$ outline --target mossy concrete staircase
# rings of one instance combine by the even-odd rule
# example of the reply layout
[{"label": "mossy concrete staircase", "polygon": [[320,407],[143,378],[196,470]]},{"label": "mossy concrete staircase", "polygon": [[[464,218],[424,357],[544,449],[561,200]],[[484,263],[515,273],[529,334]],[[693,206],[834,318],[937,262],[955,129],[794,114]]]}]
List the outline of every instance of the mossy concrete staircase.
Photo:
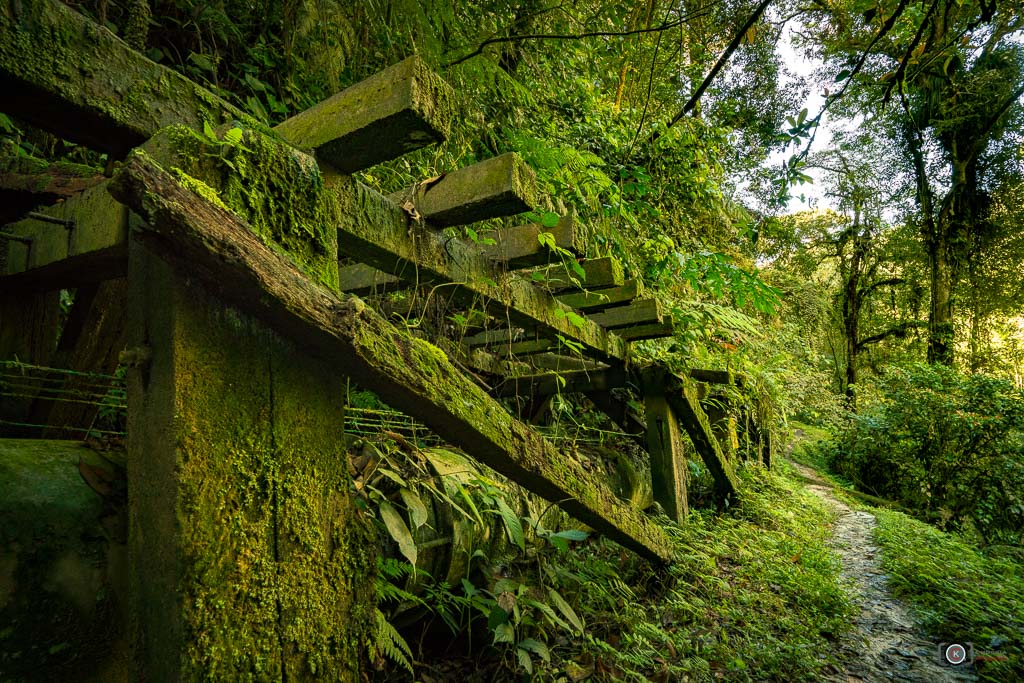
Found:
[{"label": "mossy concrete staircase", "polygon": [[[659,565],[673,560],[664,531],[498,403],[509,392],[541,397],[567,381],[648,447],[656,497],[672,518],[685,521],[687,469],[681,441],[685,432],[711,471],[723,501],[736,494],[733,464],[718,444],[692,379],[659,368],[637,369],[630,365],[630,341],[672,334],[670,322],[612,258],[583,259],[584,282],[551,283],[550,249],[537,237],[544,231],[563,253],[584,256],[585,227],[567,216],[551,227],[531,224],[500,230],[493,245],[444,235],[440,228],[522,213],[540,204],[532,172],[514,153],[485,160],[384,197],[350,174],[444,139],[451,127],[455,95],[418,59],[410,58],[270,129],[199,86],[134,52],[115,36],[55,0],[24,0],[0,10],[0,80],[6,113],[123,161],[115,175],[0,231],[0,356],[111,372],[126,341],[129,348],[129,615],[133,678],[157,681],[201,678],[358,679],[360,647],[372,616],[373,531],[355,505],[343,449],[344,380],[349,377],[478,460],[565,509],[568,513]],[[352,294],[424,286],[444,289],[447,306],[505,326],[458,338],[417,339]],[[535,370],[567,344],[579,349],[587,361],[561,356],[560,364],[582,368],[560,380]],[[611,392],[630,383],[646,395],[646,425]],[[79,291],[58,348],[60,289]],[[514,268],[540,268],[550,286],[542,288]],[[36,420],[61,419],[53,406],[37,404]],[[477,372],[514,383],[495,387],[478,381]]]}]

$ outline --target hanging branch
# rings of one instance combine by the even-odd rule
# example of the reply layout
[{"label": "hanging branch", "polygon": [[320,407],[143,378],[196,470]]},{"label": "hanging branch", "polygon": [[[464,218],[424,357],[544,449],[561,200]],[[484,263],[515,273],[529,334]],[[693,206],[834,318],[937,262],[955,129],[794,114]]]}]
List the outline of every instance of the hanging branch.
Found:
[{"label": "hanging branch", "polygon": [[[758,21],[773,0],[763,0],[743,25],[737,32],[730,43],[697,89],[678,114],[667,124],[666,128],[673,126],[693,109],[712,82],[731,57],[753,25]],[[649,141],[653,142],[659,137],[660,133],[656,131],[652,135]]]},{"label": "hanging branch", "polygon": [[490,38],[484,41],[471,53],[445,64],[445,68],[455,66],[481,54],[486,47],[493,44],[531,40],[576,40],[593,37],[619,37],[664,31],[681,25],[690,19],[689,15],[671,22],[664,23],[658,26],[625,31],[596,31],[577,34],[524,34],[501,37]]}]

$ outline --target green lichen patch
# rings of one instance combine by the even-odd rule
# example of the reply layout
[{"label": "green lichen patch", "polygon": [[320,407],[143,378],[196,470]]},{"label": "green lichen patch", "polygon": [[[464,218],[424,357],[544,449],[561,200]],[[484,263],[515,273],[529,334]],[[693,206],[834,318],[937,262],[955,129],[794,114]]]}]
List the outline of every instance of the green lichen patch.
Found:
[{"label": "green lichen patch", "polygon": [[194,178],[178,168],[170,168],[172,174],[179,183],[196,194],[226,211],[231,211],[224,203],[214,189],[202,181]]},{"label": "green lichen patch", "polygon": [[323,178],[314,159],[278,140],[254,130],[231,126],[222,127],[218,134],[200,134],[184,126],[170,126],[152,138],[144,147],[162,165],[172,168],[179,181],[201,196],[240,215],[267,245],[285,253],[311,278],[335,291],[338,287],[337,258],[337,231],[339,208],[333,193],[326,189]]},{"label": "green lichen patch", "polygon": [[355,508],[346,459],[342,456],[344,403],[340,377],[252,321],[194,290],[185,287],[176,293],[174,432],[176,436],[179,545],[184,638],[182,680],[304,680],[316,675],[334,681],[358,681],[361,640],[367,637],[374,608],[375,544],[371,525]]}]

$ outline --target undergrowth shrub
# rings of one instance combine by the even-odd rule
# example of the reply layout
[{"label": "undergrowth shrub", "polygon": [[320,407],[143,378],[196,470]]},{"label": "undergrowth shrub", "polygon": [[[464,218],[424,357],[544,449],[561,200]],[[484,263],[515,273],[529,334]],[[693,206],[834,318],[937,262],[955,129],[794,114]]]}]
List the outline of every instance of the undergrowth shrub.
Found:
[{"label": "undergrowth shrub", "polygon": [[[382,626],[376,637],[380,680],[449,680],[460,676],[466,681],[616,681],[818,681],[834,660],[833,642],[850,626],[851,606],[840,582],[838,560],[825,544],[834,512],[793,480],[760,467],[743,468],[740,500],[724,514],[694,509],[682,528],[662,515],[654,519],[670,537],[676,560],[669,568],[655,568],[606,539],[568,530],[558,535],[533,524],[529,515],[519,519],[527,533],[525,547],[511,542],[497,558],[481,547],[472,553],[486,571],[451,584],[424,578],[424,589],[417,598],[395,587],[404,586],[412,568],[393,558],[382,565],[381,608],[388,613],[399,603],[415,601],[427,616],[417,624],[407,624],[400,635]],[[479,482],[470,480],[463,485],[481,512]],[[442,629],[440,639],[427,634]]]},{"label": "undergrowth shrub", "polygon": [[837,437],[830,454],[830,468],[862,490],[903,503],[916,514],[942,528],[975,533],[986,543],[1020,543],[1024,518],[1024,393],[1005,380],[982,375],[963,375],[944,367],[916,365],[889,372],[880,382],[880,400],[853,417],[847,429]]}]

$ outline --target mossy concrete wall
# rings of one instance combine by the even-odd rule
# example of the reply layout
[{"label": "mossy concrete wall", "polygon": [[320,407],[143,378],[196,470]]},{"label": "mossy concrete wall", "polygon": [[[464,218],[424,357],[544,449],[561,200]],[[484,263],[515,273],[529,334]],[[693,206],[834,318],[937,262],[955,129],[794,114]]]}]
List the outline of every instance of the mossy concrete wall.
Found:
[{"label": "mossy concrete wall", "polygon": [[114,34],[57,0],[21,0],[0,5],[0,92],[5,93],[4,112],[28,121],[57,135],[120,156],[168,124],[181,123],[201,130],[204,120],[214,125],[234,119],[260,125],[245,113],[168,68],[160,66],[130,48]]},{"label": "mossy concrete wall", "polygon": [[131,588],[136,677],[149,681],[208,680],[256,681],[358,680],[360,647],[373,611],[373,530],[355,510],[343,447],[343,388],[340,374],[193,285],[173,276],[168,266],[133,243],[130,258],[133,342],[152,348],[151,362],[130,372],[129,395],[129,465]]},{"label": "mossy concrete wall", "polygon": [[143,149],[174,174],[177,180],[197,194],[235,213],[246,221],[265,244],[290,258],[311,278],[334,291],[338,291],[337,230],[340,209],[334,194],[325,188],[324,179],[314,158],[269,135],[228,125],[218,129],[216,137],[200,134],[184,126],[171,126],[162,130],[144,145]]}]

